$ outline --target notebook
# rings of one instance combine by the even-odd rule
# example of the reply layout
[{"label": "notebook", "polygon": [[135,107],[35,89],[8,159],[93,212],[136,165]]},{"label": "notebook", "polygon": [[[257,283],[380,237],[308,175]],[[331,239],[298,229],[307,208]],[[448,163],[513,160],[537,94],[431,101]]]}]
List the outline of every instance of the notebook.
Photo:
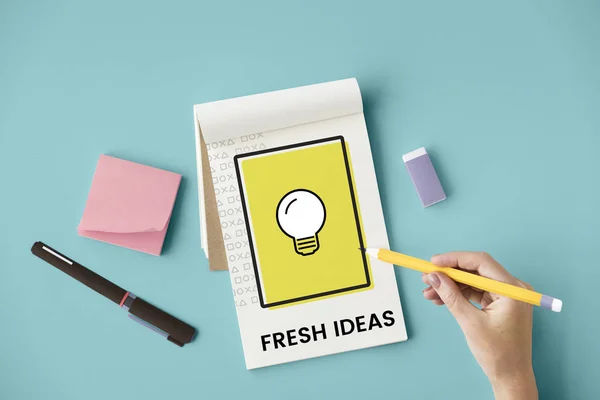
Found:
[{"label": "notebook", "polygon": [[407,336],[393,268],[365,256],[361,247],[389,248],[362,105],[360,89],[355,78],[201,104],[194,106],[200,207],[201,245],[208,259],[210,270],[229,270],[246,365],[250,369],[403,341]]}]

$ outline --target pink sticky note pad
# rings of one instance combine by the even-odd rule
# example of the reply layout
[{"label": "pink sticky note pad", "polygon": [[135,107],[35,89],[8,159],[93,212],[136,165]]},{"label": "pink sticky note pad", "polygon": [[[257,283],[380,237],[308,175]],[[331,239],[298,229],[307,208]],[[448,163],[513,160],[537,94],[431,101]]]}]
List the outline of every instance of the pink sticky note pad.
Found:
[{"label": "pink sticky note pad", "polygon": [[160,255],[182,175],[167,171],[105,155],[100,155],[84,212],[78,228],[79,235],[154,255]]}]

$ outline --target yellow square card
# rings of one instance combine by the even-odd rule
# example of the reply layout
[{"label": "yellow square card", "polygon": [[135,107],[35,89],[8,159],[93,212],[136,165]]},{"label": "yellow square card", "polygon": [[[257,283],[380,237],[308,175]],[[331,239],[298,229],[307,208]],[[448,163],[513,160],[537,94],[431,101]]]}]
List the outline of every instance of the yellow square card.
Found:
[{"label": "yellow square card", "polygon": [[370,267],[367,257],[359,248],[365,247],[359,207],[355,192],[351,165],[343,136],[337,136],[307,142],[238,155],[234,158],[254,270],[261,307],[268,308],[292,305],[372,288]]}]

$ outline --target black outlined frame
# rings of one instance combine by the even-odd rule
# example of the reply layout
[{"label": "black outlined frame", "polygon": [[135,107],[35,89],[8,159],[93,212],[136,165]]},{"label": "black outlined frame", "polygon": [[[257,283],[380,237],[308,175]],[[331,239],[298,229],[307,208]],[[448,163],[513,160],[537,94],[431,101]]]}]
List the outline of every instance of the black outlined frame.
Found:
[{"label": "black outlined frame", "polygon": [[366,253],[359,249],[362,259],[366,278],[366,283],[349,287],[329,291],[270,303],[265,303],[261,287],[260,279],[249,219],[241,177],[240,164],[239,160],[243,158],[288,150],[302,147],[330,142],[340,141],[341,143],[352,204],[359,242],[361,248],[365,248],[364,242],[352,176],[351,169],[349,161],[344,137],[341,135],[283,146],[235,155],[234,162],[246,228],[257,288],[259,296],[259,303],[262,308],[269,308],[337,294],[370,287],[371,281]]},{"label": "black outlined frame", "polygon": [[[301,256],[309,256],[313,254],[320,249],[320,242],[317,234],[321,231],[326,221],[327,213],[325,205],[321,197],[314,192],[310,190],[306,189],[294,189],[285,194],[280,200],[277,205],[275,213],[275,217],[277,224],[279,228],[286,236],[291,238],[295,240],[303,240],[311,237],[303,238],[295,238],[291,236],[285,231],[281,225],[278,216],[277,218],[278,211],[282,201],[290,194],[298,191],[302,191],[310,193],[316,197],[320,202],[323,208],[324,212],[323,222],[319,228],[315,233],[316,241],[316,249],[311,253],[306,254],[299,252],[295,245],[294,249],[297,254]],[[285,213],[287,214],[287,210],[292,203],[297,200],[294,200],[287,205]],[[247,216],[245,213],[245,217]]]}]

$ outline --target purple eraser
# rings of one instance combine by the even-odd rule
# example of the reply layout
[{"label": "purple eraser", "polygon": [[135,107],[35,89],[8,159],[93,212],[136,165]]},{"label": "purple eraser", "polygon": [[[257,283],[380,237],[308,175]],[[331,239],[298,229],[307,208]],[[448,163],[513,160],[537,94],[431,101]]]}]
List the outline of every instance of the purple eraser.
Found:
[{"label": "purple eraser", "polygon": [[446,199],[446,196],[434,168],[429,156],[424,147],[418,149],[403,155],[403,160],[413,183],[424,207],[427,207]]}]

